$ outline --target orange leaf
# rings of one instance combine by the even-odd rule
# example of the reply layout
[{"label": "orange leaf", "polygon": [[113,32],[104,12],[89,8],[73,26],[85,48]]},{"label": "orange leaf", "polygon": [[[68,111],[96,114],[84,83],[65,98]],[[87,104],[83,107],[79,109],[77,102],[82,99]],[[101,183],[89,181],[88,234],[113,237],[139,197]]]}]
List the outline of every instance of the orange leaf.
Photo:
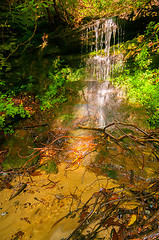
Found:
[{"label": "orange leaf", "polygon": [[82,212],[80,216],[80,218],[79,222],[85,220],[83,219],[87,216],[88,212]]},{"label": "orange leaf", "polygon": [[114,194],[113,193],[109,199],[109,201],[115,200],[119,198],[119,195],[115,193]]},{"label": "orange leaf", "polygon": [[5,183],[5,184],[8,189],[12,188],[12,185],[8,182]]},{"label": "orange leaf", "polygon": [[56,183],[53,183],[53,184],[47,187],[46,189],[54,188],[56,185]]},{"label": "orange leaf", "polygon": [[30,175],[33,176],[38,176],[43,174],[39,171],[33,171],[35,172],[31,172]]}]

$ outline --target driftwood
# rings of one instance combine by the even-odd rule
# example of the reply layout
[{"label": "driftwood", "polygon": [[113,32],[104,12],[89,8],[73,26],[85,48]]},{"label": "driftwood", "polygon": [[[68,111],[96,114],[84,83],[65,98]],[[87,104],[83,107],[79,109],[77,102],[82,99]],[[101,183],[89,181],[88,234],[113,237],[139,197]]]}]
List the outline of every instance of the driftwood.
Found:
[{"label": "driftwood", "polygon": [[[140,142],[159,142],[159,139],[155,139],[152,135],[153,134],[150,134],[140,128],[139,127],[132,124],[115,121],[116,122],[112,122],[114,123],[109,124],[103,128],[96,128],[83,126],[79,125],[79,128],[89,130],[97,131],[102,132],[107,136],[111,138],[116,141],[118,141],[122,140],[127,137],[135,141]],[[134,128],[134,129],[139,131],[139,132],[144,134],[144,137],[138,138],[137,137],[132,135],[133,134],[127,134],[118,126],[123,126],[130,127]],[[106,130],[108,129],[113,126],[119,130],[123,135],[117,138],[115,136]]]}]

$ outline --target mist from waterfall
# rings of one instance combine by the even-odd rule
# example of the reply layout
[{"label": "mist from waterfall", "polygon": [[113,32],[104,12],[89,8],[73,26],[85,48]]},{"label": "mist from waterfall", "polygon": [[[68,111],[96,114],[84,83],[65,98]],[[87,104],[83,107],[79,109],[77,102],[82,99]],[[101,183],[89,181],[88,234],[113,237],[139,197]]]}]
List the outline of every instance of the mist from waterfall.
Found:
[{"label": "mist from waterfall", "polygon": [[107,19],[103,18],[98,20],[94,21],[87,25],[83,27],[82,32],[82,37],[83,53],[85,53],[85,63],[87,75],[87,87],[85,90],[85,98],[87,102],[87,113],[89,118],[89,122],[94,125],[100,127],[104,127],[108,121],[108,119],[113,118],[113,110],[115,113],[116,104],[122,100],[116,98],[117,94],[113,86],[110,84],[109,79],[113,74],[117,63],[121,68],[122,64],[122,58],[120,53],[116,54],[115,47],[119,50],[119,45],[122,38],[122,30],[118,26],[112,19]]}]

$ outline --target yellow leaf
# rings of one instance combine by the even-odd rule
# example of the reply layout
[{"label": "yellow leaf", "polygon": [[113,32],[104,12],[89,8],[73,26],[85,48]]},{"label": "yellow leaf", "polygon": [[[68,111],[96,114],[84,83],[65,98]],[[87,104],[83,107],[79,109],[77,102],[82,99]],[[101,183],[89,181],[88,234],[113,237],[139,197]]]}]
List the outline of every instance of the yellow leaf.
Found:
[{"label": "yellow leaf", "polygon": [[107,138],[108,142],[113,143],[110,139],[109,135]]},{"label": "yellow leaf", "polygon": [[137,218],[135,214],[132,214],[129,220],[128,225],[129,226],[133,224],[136,220]]}]

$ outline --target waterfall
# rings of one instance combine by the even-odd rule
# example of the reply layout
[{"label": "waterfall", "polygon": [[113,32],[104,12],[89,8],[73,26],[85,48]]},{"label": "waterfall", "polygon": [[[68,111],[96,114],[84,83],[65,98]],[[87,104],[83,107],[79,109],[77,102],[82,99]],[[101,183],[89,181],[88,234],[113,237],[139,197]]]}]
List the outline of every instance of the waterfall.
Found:
[{"label": "waterfall", "polygon": [[115,48],[114,46],[113,53],[110,57],[110,50],[111,40],[114,45],[115,45],[117,31],[118,27],[116,23],[111,19],[102,19],[95,21],[84,27],[83,26],[82,35],[83,44],[85,44],[85,53],[90,55],[91,57],[87,58],[86,63],[88,70],[88,71],[91,75],[92,76],[98,80],[105,80],[108,78],[111,71],[112,62],[114,61],[115,52]]},{"label": "waterfall", "polygon": [[[108,116],[108,111],[109,113],[112,106],[111,102],[115,92],[114,89],[109,82],[109,79],[113,74],[117,62],[121,61],[121,56],[120,58],[118,53],[118,56],[115,51],[115,44],[117,45],[117,49],[119,52],[120,33],[120,29],[116,23],[111,19],[107,19],[103,18],[92,22],[87,25],[83,26],[82,31],[82,37],[81,35],[82,41],[83,49],[85,49],[85,54],[86,58],[85,61],[86,65],[87,77],[88,86],[85,91],[85,99],[87,99],[87,104],[88,116],[93,120],[93,124],[102,127],[106,124]],[[113,48],[110,46],[113,45]]]}]

